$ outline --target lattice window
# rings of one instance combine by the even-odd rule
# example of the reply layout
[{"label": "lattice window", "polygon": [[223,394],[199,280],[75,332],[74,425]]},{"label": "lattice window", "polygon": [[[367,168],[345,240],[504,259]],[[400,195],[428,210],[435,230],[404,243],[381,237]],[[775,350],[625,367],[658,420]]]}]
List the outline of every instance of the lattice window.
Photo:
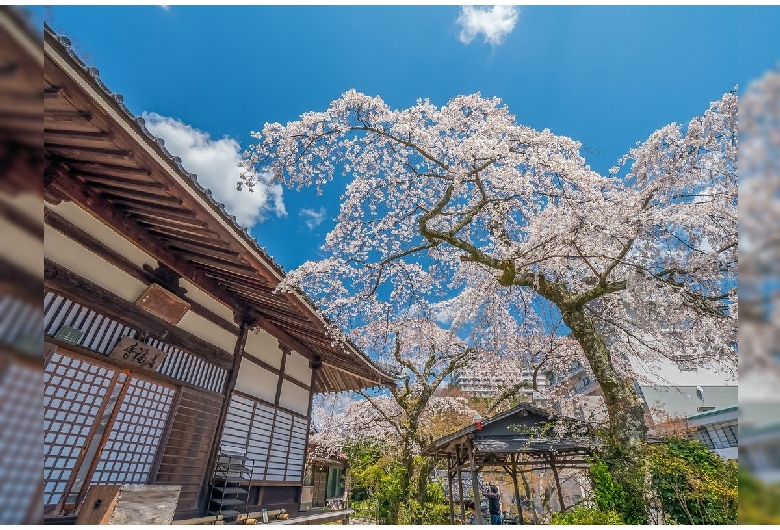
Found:
[{"label": "lattice window", "polygon": [[716,448],[708,431],[704,428],[700,428],[694,435],[694,438],[702,442],[707,448],[712,449]]},{"label": "lattice window", "polygon": [[291,438],[288,457],[288,465],[286,475],[286,481],[296,481],[300,480],[303,469],[306,447],[306,443],[308,427],[308,422],[301,418],[294,418],[292,428]]},{"label": "lattice window", "polygon": [[308,425],[307,419],[296,416],[255,399],[235,393],[231,398],[221,444],[224,449],[237,450],[246,454],[247,458],[253,460],[252,475],[253,480],[289,482],[300,482],[304,463],[306,436]]},{"label": "lattice window", "polygon": [[247,452],[247,457],[253,459],[253,477],[264,477],[267,470],[267,457],[269,449],[271,437],[271,428],[273,421],[275,411],[272,407],[256,402],[253,415],[253,419]]},{"label": "lattice window", "polygon": [[724,434],[730,447],[738,447],[738,438],[737,427],[733,425],[727,425],[722,428]]},{"label": "lattice window", "polygon": [[53,352],[44,370],[44,505],[56,504],[61,500],[68,482],[87,443],[90,433],[103,405],[116,371],[109,368]]},{"label": "lattice window", "polygon": [[284,481],[287,464],[287,459],[289,451],[290,435],[292,423],[292,416],[285,412],[277,410],[274,423],[272,439],[268,459],[268,469],[266,475],[266,480],[271,481]]},{"label": "lattice window", "polygon": [[148,481],[154,461],[156,452],[161,440],[176,391],[175,388],[135,377],[131,377],[126,390],[121,399],[117,413],[94,473],[91,480],[92,484],[143,484]]},{"label": "lattice window", "polygon": [[[0,521],[4,524],[21,524],[27,522],[42,522],[42,505],[39,497],[42,475],[40,426],[43,419],[43,411],[40,406],[43,372],[40,366],[32,366],[11,361],[0,377],[0,449],[0,469],[2,469],[2,481],[0,481]],[[32,504],[37,504],[37,513],[32,521],[26,520]]]}]

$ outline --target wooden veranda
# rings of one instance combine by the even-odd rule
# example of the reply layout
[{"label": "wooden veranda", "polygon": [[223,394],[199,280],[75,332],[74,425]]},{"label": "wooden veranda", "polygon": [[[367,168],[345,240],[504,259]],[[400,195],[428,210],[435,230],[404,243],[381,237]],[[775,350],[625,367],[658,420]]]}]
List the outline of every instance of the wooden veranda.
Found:
[{"label": "wooden veranda", "polygon": [[[455,486],[459,502],[461,523],[466,524],[466,505],[463,488],[463,473],[469,474],[474,505],[479,508],[481,501],[481,493],[478,483],[478,473],[487,469],[496,469],[505,471],[512,479],[519,524],[523,524],[523,517],[518,476],[524,484],[525,496],[530,501],[532,497],[525,473],[535,471],[550,470],[554,476],[560,507],[565,508],[559,473],[563,469],[583,469],[588,467],[587,458],[591,453],[595,443],[590,434],[590,426],[574,419],[557,416],[545,410],[523,403],[505,412],[488,419],[478,422],[433,442],[423,452],[423,456],[441,459],[447,463],[447,483],[450,508],[450,524],[455,524]],[[478,524],[483,524],[481,511],[477,508],[475,516]],[[533,524],[538,524],[536,510],[532,509]]]}]

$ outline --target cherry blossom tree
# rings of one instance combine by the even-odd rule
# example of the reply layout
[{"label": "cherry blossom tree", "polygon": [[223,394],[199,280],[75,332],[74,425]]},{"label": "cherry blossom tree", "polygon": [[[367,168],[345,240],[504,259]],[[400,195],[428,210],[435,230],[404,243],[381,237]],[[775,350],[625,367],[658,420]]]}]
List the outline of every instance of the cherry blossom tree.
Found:
[{"label": "cherry blossom tree", "polygon": [[[436,437],[447,433],[435,428],[443,426],[448,429],[470,423],[476,413],[464,398],[436,396],[436,392],[450,374],[467,363],[473,351],[451,328],[446,329],[431,321],[415,315],[396,318],[391,321],[374,321],[352,332],[353,340],[358,346],[400,369],[401,375],[399,384],[378,395],[365,391],[359,391],[360,399],[350,402],[335,414],[325,415],[326,421],[321,421],[313,442],[331,447],[342,447],[357,443],[371,442],[382,445],[395,454],[401,465],[399,496],[394,498],[390,511],[390,523],[397,523],[403,503],[410,499],[417,499],[421,505],[428,486],[428,478],[434,464],[429,460],[416,461],[415,456]],[[324,415],[318,410],[317,417]]]},{"label": "cherry blossom tree", "polygon": [[542,305],[559,314],[603,391],[614,443],[624,450],[620,473],[639,473],[638,448],[646,433],[641,405],[631,383],[632,361],[665,358],[687,366],[735,363],[737,246],[737,95],[730,91],[686,125],[667,124],[630,150],[606,176],[590,169],[580,152],[581,144],[570,138],[520,125],[498,98],[485,98],[478,94],[456,97],[439,108],[426,99],[407,109],[393,110],[382,99],[348,91],[322,112],[309,112],[289,124],[270,123],[253,135],[258,142],[247,150],[243,185],[251,189],[258,173],[271,171],[275,181],[299,188],[312,185],[320,189],[340,173],[349,179],[335,228],[327,235],[324,260],[304,264],[290,275],[288,282],[305,288],[322,299],[326,313],[342,325],[381,317],[383,305],[408,306],[435,293],[462,293],[480,309],[484,300],[522,300],[518,319]]}]

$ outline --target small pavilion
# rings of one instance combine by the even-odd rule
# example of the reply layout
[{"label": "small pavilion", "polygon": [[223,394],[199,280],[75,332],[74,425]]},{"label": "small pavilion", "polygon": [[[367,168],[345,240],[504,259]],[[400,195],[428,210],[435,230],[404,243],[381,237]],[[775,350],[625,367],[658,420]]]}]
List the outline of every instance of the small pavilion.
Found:
[{"label": "small pavilion", "polygon": [[[591,425],[575,419],[560,416],[527,403],[522,403],[502,413],[480,421],[435,441],[423,450],[423,456],[442,459],[447,462],[448,494],[450,505],[450,524],[455,524],[455,499],[453,482],[457,484],[461,521],[465,525],[466,513],[463,489],[463,473],[470,473],[473,499],[476,507],[480,506],[481,500],[477,475],[484,469],[501,469],[512,477],[520,525],[523,521],[518,481],[518,474],[524,482],[526,497],[530,498],[530,492],[525,477],[526,472],[550,470],[555,479],[560,507],[565,510],[559,475],[560,469],[586,469],[589,464],[587,460],[596,444]],[[477,524],[483,524],[481,512],[477,508],[476,513]],[[536,510],[532,510],[533,520],[537,523]]]}]

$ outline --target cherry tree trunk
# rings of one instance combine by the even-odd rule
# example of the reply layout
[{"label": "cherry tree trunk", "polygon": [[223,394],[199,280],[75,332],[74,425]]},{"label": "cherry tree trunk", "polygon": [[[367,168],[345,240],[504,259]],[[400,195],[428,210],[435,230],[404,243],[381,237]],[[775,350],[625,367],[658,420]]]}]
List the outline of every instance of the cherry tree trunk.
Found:
[{"label": "cherry tree trunk", "polygon": [[[609,417],[609,433],[606,450],[604,454],[606,462],[614,479],[622,486],[628,498],[626,509],[630,519],[646,517],[643,482],[644,473],[642,445],[646,438],[647,430],[644,420],[644,410],[630,379],[620,377],[613,365],[604,337],[596,328],[592,319],[580,308],[566,310],[562,312],[563,320],[583,349],[592,371],[602,390]],[[629,522],[643,522],[635,520]]]}]

